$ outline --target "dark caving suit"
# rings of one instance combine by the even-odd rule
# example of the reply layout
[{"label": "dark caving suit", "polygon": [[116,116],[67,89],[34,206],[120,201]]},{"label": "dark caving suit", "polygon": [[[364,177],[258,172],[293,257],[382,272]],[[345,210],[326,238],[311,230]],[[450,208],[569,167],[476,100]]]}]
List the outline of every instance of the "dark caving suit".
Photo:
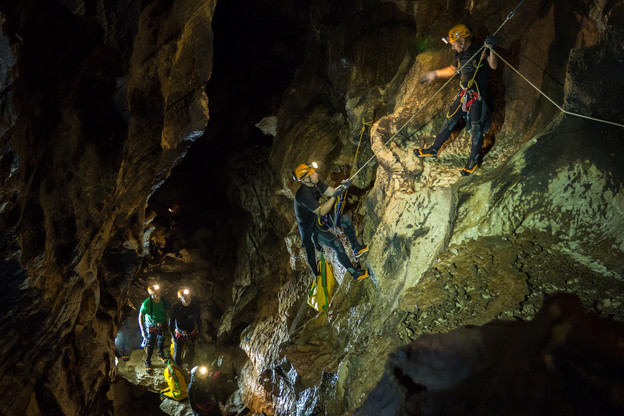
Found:
[{"label": "dark caving suit", "polygon": [[[472,136],[472,142],[470,160],[476,161],[483,143],[483,137],[491,125],[492,99],[491,88],[487,71],[488,66],[487,59],[490,53],[489,49],[485,47],[485,56],[480,60],[480,53],[475,56],[460,72],[460,90],[448,110],[446,120],[436,138],[432,148],[438,151],[450,136],[452,130],[462,117],[468,115],[467,126]],[[471,42],[469,46],[460,53],[455,52],[455,64],[459,70],[480,49],[481,45]],[[474,78],[473,84],[469,85]],[[479,60],[480,64],[477,72]],[[475,70],[477,73],[475,78]]]},{"label": "dark caving suit", "polygon": [[215,385],[220,373],[219,371],[201,376],[199,376],[194,370],[191,374],[191,380],[188,386],[188,399],[195,416],[222,416],[216,397],[216,387]]},{"label": "dark caving suit", "polygon": [[187,306],[179,302],[171,309],[169,321],[169,327],[172,334],[174,345],[174,363],[180,367],[182,366],[182,354],[183,348],[186,348],[186,361],[190,368],[193,362],[197,340],[201,331],[201,316],[199,304],[194,298]]},{"label": "dark caving suit", "polygon": [[[318,274],[316,259],[315,247],[317,243],[335,250],[337,255],[338,260],[352,275],[356,270],[348,256],[340,240],[325,227],[320,226],[317,221],[318,215],[313,212],[320,206],[319,200],[328,187],[325,183],[319,182],[315,185],[310,187],[302,184],[296,193],[294,203],[294,209],[297,220],[303,248],[305,248],[308,264],[314,273]],[[357,240],[352,220],[348,215],[340,214],[338,217],[338,226],[343,229],[352,248],[356,250],[362,247]],[[330,225],[333,226],[333,212],[330,212]]]}]

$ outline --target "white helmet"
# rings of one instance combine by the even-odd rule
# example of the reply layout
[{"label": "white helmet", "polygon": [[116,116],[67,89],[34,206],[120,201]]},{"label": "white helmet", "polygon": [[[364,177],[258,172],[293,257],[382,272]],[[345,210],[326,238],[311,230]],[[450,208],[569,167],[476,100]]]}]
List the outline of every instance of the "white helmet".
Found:
[{"label": "white helmet", "polygon": [[191,377],[195,379],[196,378],[205,379],[208,374],[208,370],[207,367],[203,366],[195,366],[191,371]]}]

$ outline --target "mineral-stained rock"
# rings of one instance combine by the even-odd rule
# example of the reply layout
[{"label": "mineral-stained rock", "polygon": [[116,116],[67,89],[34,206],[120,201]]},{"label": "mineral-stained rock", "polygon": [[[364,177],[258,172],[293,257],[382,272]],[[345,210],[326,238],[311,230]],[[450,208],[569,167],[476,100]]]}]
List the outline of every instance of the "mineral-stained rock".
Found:
[{"label": "mineral-stained rock", "polygon": [[575,296],[559,294],[548,298],[534,320],[525,322],[511,321],[494,321],[481,327],[462,327],[445,334],[425,335],[392,353],[387,361],[385,372],[377,387],[369,394],[367,400],[354,414],[359,416],[370,415],[504,414],[532,415],[537,414],[565,415],[598,413],[608,415],[621,414],[624,410],[624,377],[624,356],[619,345],[624,339],[624,323],[610,321],[583,311],[580,302]]},{"label": "mineral-stained rock", "polygon": [[[585,309],[608,319],[624,320],[622,252],[624,235],[622,134],[624,7],[621,1],[525,1],[510,20],[508,12],[519,3],[503,1],[281,1],[220,2],[223,19],[213,23],[215,0],[133,1],[69,0],[0,3],[0,274],[2,282],[3,334],[0,386],[6,397],[0,402],[1,414],[106,414],[115,398],[114,339],[131,296],[134,305],[149,279],[162,278],[170,289],[182,282],[206,283],[204,311],[210,343],[202,357],[226,356],[228,383],[239,383],[231,406],[272,415],[349,414],[364,401],[383,375],[385,357],[399,346],[429,334],[469,341],[455,363],[492,362],[478,348],[494,348],[478,335],[493,330],[502,339],[519,339],[515,332],[533,324],[491,324],[480,330],[457,327],[485,324],[496,318],[531,320],[549,294],[560,291],[576,293]],[[329,185],[354,177],[344,207],[370,251],[358,261],[371,270],[371,278],[357,283],[336,263],[337,287],[328,313],[318,315],[304,303],[312,282],[294,219],[292,201],[298,185],[289,175],[298,163],[320,161],[319,173]],[[449,48],[438,39],[458,20],[472,24],[476,42],[496,31],[499,68],[490,72],[494,92],[493,125],[486,136],[479,167],[471,177],[460,177],[472,137],[457,129],[435,160],[416,159],[412,149],[429,144],[446,118],[446,107],[457,91],[457,81],[418,84],[421,73],[453,63]],[[190,200],[200,195],[229,216],[212,218],[213,211],[200,213],[218,226],[197,231],[179,257],[159,250],[145,262],[151,240],[157,246],[164,238],[145,206],[164,183]],[[556,337],[567,328],[557,326],[551,339],[567,356],[540,352],[514,365],[517,372],[536,364],[546,378],[563,368],[594,389],[581,373],[592,368],[569,365],[572,328],[564,341]],[[171,168],[193,152],[202,152],[190,177],[180,181]],[[206,85],[213,73],[213,54],[222,61],[219,83]],[[617,123],[611,124],[563,113],[535,87],[567,111]],[[203,182],[195,172],[205,172],[209,153],[217,166]],[[597,350],[583,347],[573,359],[581,364]],[[251,91],[266,87],[270,96],[255,100]],[[206,130],[202,147],[189,147]],[[451,384],[453,373],[433,382]],[[218,49],[213,28],[223,34]],[[611,377],[614,392],[619,393],[619,381]],[[423,404],[407,400],[405,410]]]}]

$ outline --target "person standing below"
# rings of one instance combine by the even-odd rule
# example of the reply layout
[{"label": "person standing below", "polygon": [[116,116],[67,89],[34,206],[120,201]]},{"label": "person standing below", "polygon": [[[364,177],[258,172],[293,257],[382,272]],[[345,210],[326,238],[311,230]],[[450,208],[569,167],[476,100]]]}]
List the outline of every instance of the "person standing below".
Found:
[{"label": "person standing below", "polygon": [[[320,181],[319,175],[316,171],[316,164],[299,164],[293,173],[293,179],[302,183],[295,195],[294,204],[294,209],[297,220],[303,247],[305,248],[308,263],[313,272],[318,276],[315,248],[318,244],[332,249],[336,252],[338,260],[349,272],[356,281],[364,280],[369,274],[368,269],[358,269],[352,263],[338,237],[331,232],[328,227],[338,226],[343,229],[353,250],[354,257],[358,258],[370,249],[367,245],[362,245],[357,240],[352,220],[348,215],[336,213],[334,207],[338,197],[349,187],[351,181],[344,181],[338,188],[331,187]],[[318,201],[323,196],[327,198],[322,204]]]},{"label": "person standing below", "polygon": [[200,367],[196,366],[191,370],[190,377],[191,380],[188,386],[188,399],[195,416],[216,416],[222,414],[216,396],[216,390],[215,386],[221,371],[211,372],[205,367]]},{"label": "person standing below", "polygon": [[484,135],[487,131],[491,123],[492,101],[492,95],[486,64],[493,69],[497,69],[498,61],[496,55],[489,51],[495,44],[495,38],[491,35],[486,37],[484,44],[485,48],[481,54],[477,53],[482,46],[472,41],[470,28],[463,24],[459,24],[450,29],[448,38],[443,38],[445,42],[450,43],[452,49],[455,53],[456,63],[447,67],[427,72],[419,79],[419,83],[428,83],[436,79],[447,79],[459,72],[460,78],[460,90],[450,106],[446,116],[447,118],[436,138],[434,144],[428,148],[418,148],[413,151],[419,157],[436,157],[441,147],[450,136],[452,130],[462,117],[468,116],[467,124],[469,131],[472,135],[472,144],[470,156],[467,164],[461,172],[462,176],[468,176],[476,169]]},{"label": "person standing below", "polygon": [[164,352],[164,344],[165,334],[167,330],[167,314],[170,308],[170,304],[165,297],[161,296],[160,288],[157,284],[148,286],[148,292],[150,296],[142,304],[139,313],[139,326],[144,339],[143,344],[146,351],[146,357],[145,368],[147,373],[151,372],[151,359],[153,352],[154,346],[158,344],[158,358],[165,363],[167,359]]},{"label": "person standing below", "polygon": [[201,331],[202,327],[200,308],[198,302],[192,302],[191,294],[189,289],[182,289],[177,292],[179,302],[172,308],[169,320],[169,325],[172,335],[172,341],[174,344],[174,361],[177,366],[182,367],[182,354],[184,347],[186,350],[186,361],[189,367],[192,367],[195,351],[195,345]]}]

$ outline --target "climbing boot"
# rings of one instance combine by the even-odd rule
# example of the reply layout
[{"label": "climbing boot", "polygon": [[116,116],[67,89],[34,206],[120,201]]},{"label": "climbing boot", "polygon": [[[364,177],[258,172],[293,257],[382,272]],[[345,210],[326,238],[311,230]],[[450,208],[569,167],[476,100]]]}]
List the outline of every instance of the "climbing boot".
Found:
[{"label": "climbing boot", "polygon": [[167,361],[167,359],[164,353],[165,352],[160,351],[158,354],[158,359],[162,361],[164,363],[168,362]]},{"label": "climbing boot", "polygon": [[151,373],[152,371],[151,362],[147,361],[145,363],[145,370],[147,373]]},{"label": "climbing boot", "polygon": [[425,149],[421,148],[418,148],[414,150],[414,154],[419,157],[433,157],[433,158],[437,157],[437,155],[438,151],[434,148],[430,147]]},{"label": "climbing boot", "polygon": [[475,171],[478,165],[478,158],[474,158],[476,159],[469,159],[469,160],[466,166],[462,169],[461,174],[463,176],[468,176]]},{"label": "climbing boot", "polygon": [[368,269],[362,269],[364,270],[356,269],[355,270],[352,274],[354,281],[358,282],[368,277],[369,275]]},{"label": "climbing boot", "polygon": [[367,245],[360,245],[354,250],[354,254],[355,258],[359,258],[360,257],[369,250],[369,246]]}]

